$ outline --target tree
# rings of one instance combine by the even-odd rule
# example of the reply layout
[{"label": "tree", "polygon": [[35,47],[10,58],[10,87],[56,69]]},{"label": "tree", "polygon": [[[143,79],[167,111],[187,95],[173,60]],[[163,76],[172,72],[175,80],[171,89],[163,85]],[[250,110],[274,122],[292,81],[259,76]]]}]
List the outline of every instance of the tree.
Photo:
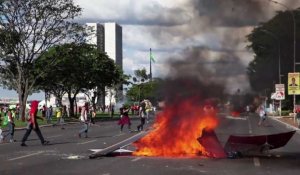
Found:
[{"label": "tree", "polygon": [[158,85],[161,84],[161,80],[159,79],[155,79],[151,82],[146,80],[150,79],[149,78],[149,76],[148,76],[145,68],[141,69],[139,69],[134,71],[134,73],[133,82],[131,87],[127,92],[127,98],[132,100],[135,101],[139,101],[143,99],[147,99],[156,101],[157,100],[156,96],[157,97],[156,93],[158,88]]},{"label": "tree", "polygon": [[35,64],[35,60],[39,57],[52,46],[71,38],[76,37],[79,28],[77,24],[70,22],[73,19],[79,15],[81,11],[79,7],[74,5],[73,0],[2,0],[0,3],[0,51],[2,84],[7,87],[16,90],[19,96],[19,100],[22,117],[24,120],[25,109],[28,95],[33,91],[37,80],[42,73],[38,74],[34,74]]},{"label": "tree", "polygon": [[74,105],[76,97],[79,92],[87,92],[95,88],[100,85],[110,87],[120,82],[122,72],[118,69],[113,60],[108,57],[105,53],[101,53],[97,51],[96,46],[84,43],[69,43],[57,46],[50,49],[49,52],[38,59],[39,70],[43,69],[45,64],[47,64],[52,57],[56,58],[55,62],[45,70],[42,70],[45,72],[44,76],[40,78],[39,85],[41,89],[45,89],[50,92],[54,94],[57,98],[61,99],[63,94],[67,93],[70,104],[70,115],[74,117]]},{"label": "tree", "polygon": [[[295,36],[297,42],[296,51],[296,55],[300,54],[299,50],[300,48],[299,42],[300,32],[300,13],[298,9],[293,11],[289,11],[279,12],[270,20],[260,25],[253,30],[247,37],[247,38],[250,43],[248,47],[250,49],[255,53],[254,60],[249,63],[247,70],[248,75],[250,80],[250,84],[253,89],[257,92],[259,92],[264,95],[270,96],[270,94],[274,88],[274,84],[279,82],[279,78],[281,78],[281,82],[287,84],[287,76],[288,72],[294,72],[293,68],[294,63],[293,59],[294,37],[294,23],[292,13],[295,17],[296,27],[296,32],[297,36]],[[281,74],[284,77],[279,77],[279,55],[280,56],[280,60]],[[300,71],[300,67],[296,67],[296,71]],[[300,62],[297,59],[296,62]],[[265,93],[268,91],[268,94]]]},{"label": "tree", "polygon": [[135,77],[133,77],[133,81],[136,83],[142,83],[146,81],[147,79],[148,81],[148,77],[150,76],[148,76],[145,68],[141,69],[139,69],[134,71],[134,73]]}]

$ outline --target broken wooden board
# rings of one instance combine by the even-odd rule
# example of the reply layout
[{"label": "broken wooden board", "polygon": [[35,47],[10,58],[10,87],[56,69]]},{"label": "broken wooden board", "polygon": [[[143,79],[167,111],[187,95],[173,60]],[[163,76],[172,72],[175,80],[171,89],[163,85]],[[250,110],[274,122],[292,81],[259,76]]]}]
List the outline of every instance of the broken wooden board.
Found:
[{"label": "broken wooden board", "polygon": [[120,142],[105,148],[97,151],[91,154],[89,157],[91,159],[99,157],[108,155],[113,152],[119,149],[127,146],[138,140],[146,135],[151,131],[149,130],[147,131],[142,131],[135,135]]}]

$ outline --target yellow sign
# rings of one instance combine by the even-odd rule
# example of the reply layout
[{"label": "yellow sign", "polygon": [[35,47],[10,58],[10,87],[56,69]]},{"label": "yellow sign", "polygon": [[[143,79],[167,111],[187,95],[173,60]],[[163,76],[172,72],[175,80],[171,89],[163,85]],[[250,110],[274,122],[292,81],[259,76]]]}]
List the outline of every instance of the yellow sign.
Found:
[{"label": "yellow sign", "polygon": [[300,73],[298,72],[294,72],[296,73],[288,73],[288,95],[299,95],[300,93]]}]

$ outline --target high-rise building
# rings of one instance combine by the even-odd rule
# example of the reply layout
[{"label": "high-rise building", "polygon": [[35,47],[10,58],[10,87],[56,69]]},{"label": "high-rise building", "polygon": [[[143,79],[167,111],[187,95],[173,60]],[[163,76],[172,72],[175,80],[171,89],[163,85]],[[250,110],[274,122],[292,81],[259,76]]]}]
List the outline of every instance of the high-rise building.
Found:
[{"label": "high-rise building", "polygon": [[96,23],[86,23],[89,28],[91,34],[89,39],[89,43],[97,45],[97,48],[99,51],[106,52],[109,57],[110,58],[114,60],[116,64],[120,66],[121,69],[123,64],[122,39],[122,27],[116,23],[106,23],[102,24]]},{"label": "high-rise building", "polygon": [[116,64],[120,66],[122,68],[123,57],[122,50],[122,27],[119,25],[115,23],[105,23],[104,25],[104,29],[105,47],[104,45],[105,51],[110,58],[114,60]]},{"label": "high-rise building", "polygon": [[90,44],[94,44],[97,45],[97,49],[102,52],[105,52],[105,43],[104,26],[102,24],[94,23],[87,23],[88,28],[90,35],[88,39],[88,41]]},{"label": "high-rise building", "polygon": [[[123,69],[123,60],[122,39],[122,27],[116,23],[112,22],[113,23],[105,23],[101,24],[97,23],[86,23],[89,28],[91,34],[89,39],[89,43],[97,45],[97,49],[102,52],[106,52],[109,58],[110,58],[115,61],[116,64],[122,69]],[[120,91],[118,92],[114,92],[110,89],[106,89],[106,94],[105,98],[102,98],[100,103],[107,105],[112,103],[116,103],[116,99],[114,95],[110,94],[113,93],[119,95],[117,96],[122,96],[122,87],[120,87]]]}]

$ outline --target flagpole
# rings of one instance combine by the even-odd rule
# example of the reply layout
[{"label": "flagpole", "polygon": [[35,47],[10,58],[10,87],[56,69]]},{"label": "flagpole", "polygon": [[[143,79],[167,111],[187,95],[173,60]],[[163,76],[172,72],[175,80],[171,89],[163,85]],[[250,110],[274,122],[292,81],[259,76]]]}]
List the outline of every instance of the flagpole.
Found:
[{"label": "flagpole", "polygon": [[152,81],[152,68],[151,61],[152,63],[151,56],[151,47],[150,49],[150,53],[149,57],[150,61],[150,81]]}]

